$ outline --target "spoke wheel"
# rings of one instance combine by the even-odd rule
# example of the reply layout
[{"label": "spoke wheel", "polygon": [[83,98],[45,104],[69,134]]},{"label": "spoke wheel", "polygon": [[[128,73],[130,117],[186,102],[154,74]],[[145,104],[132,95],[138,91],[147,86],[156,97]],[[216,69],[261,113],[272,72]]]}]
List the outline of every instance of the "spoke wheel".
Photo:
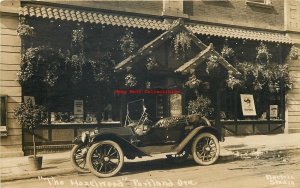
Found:
[{"label": "spoke wheel", "polygon": [[195,138],[192,145],[192,154],[195,161],[197,163],[200,165],[208,165],[212,164],[218,159],[220,151],[220,148],[218,140],[213,134],[209,133],[202,133]]},{"label": "spoke wheel", "polygon": [[88,148],[86,144],[79,144],[74,146],[71,151],[71,161],[73,168],[80,172],[89,172],[89,171],[86,164],[86,158],[88,150]]},{"label": "spoke wheel", "polygon": [[189,156],[189,153],[185,150],[183,150],[180,154],[166,155],[168,161],[170,162],[179,163],[183,162],[187,160]]},{"label": "spoke wheel", "polygon": [[109,177],[113,176],[118,173],[121,169],[124,163],[124,155],[122,150],[118,144],[112,141],[101,141],[101,142],[94,144],[89,150],[87,156],[87,164],[90,171],[95,175],[99,177]]}]

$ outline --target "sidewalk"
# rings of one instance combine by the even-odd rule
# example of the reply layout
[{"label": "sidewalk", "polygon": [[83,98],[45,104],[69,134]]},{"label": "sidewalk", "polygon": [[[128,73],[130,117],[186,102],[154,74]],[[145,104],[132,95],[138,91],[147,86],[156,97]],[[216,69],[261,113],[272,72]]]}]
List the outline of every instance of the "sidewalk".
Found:
[{"label": "sidewalk", "polygon": [[[256,155],[261,155],[267,151],[279,150],[294,149],[300,149],[300,133],[296,133],[294,134],[263,135],[244,136],[232,137],[226,137],[224,142],[220,142],[221,148],[220,156],[219,160],[224,161],[231,161],[245,153],[253,153]],[[73,169],[70,162],[70,152],[63,152],[61,153],[43,154],[43,163],[42,170],[36,171],[28,171],[28,157],[1,158],[0,165],[1,173],[1,182],[17,180],[21,179],[38,178],[38,176],[49,176],[64,175],[77,172]],[[125,162],[134,162],[141,161],[152,160],[165,157],[164,155],[157,155],[154,157],[145,157],[140,159],[130,160],[125,160]]]}]

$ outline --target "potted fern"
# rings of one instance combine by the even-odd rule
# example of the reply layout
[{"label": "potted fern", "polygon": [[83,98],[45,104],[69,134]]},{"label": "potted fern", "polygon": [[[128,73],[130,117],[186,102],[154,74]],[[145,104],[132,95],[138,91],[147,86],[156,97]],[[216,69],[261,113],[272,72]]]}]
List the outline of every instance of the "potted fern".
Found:
[{"label": "potted fern", "polygon": [[27,100],[19,105],[15,110],[15,115],[17,119],[21,126],[25,129],[31,134],[32,134],[33,144],[33,156],[29,156],[29,163],[31,170],[40,170],[42,166],[42,156],[37,156],[36,148],[35,133],[35,128],[46,120],[45,109],[44,107],[39,105],[35,105],[31,99],[27,99]]}]

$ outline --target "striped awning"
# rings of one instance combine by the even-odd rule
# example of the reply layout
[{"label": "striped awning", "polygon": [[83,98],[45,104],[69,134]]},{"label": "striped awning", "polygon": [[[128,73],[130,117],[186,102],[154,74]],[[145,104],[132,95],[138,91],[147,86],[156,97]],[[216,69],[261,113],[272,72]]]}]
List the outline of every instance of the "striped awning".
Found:
[{"label": "striped awning", "polygon": [[[131,28],[149,29],[167,31],[171,26],[171,24],[167,22],[164,22],[163,18],[149,17],[136,16],[130,15],[123,15],[115,13],[107,13],[99,11],[89,11],[66,8],[53,7],[43,6],[25,6],[20,8],[19,15],[26,17],[33,17],[56,20],[61,20],[72,21],[82,23],[90,23],[115,26],[119,26]],[[240,39],[261,41],[281,43],[292,43],[291,39],[289,39],[284,33],[262,31],[229,27],[204,24],[196,23],[198,24],[185,23],[186,27],[191,30],[195,34],[200,34],[204,35],[221,37],[234,38]]]}]

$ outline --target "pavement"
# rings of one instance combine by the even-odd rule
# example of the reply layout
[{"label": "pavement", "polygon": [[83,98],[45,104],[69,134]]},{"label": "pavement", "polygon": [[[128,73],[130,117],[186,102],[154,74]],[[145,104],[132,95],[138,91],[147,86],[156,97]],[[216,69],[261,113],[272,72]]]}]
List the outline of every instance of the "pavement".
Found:
[{"label": "pavement", "polygon": [[[220,156],[218,160],[224,162],[228,162],[236,160],[243,158],[259,157],[271,151],[291,150],[296,149],[300,149],[300,133],[296,133],[292,134],[263,135],[225,137],[225,142],[221,142],[220,145],[221,147]],[[28,156],[21,157],[1,158],[0,165],[0,169],[1,182],[4,182],[18,180],[34,178],[41,176],[50,176],[65,175],[74,173],[78,173],[73,168],[70,161],[70,151],[58,153],[43,154],[43,162],[42,169],[37,171],[33,171],[29,170],[28,160]],[[146,157],[140,158],[133,160],[129,160],[125,159],[125,162],[134,162],[152,160],[165,157],[165,155],[160,154],[153,157]]]}]

